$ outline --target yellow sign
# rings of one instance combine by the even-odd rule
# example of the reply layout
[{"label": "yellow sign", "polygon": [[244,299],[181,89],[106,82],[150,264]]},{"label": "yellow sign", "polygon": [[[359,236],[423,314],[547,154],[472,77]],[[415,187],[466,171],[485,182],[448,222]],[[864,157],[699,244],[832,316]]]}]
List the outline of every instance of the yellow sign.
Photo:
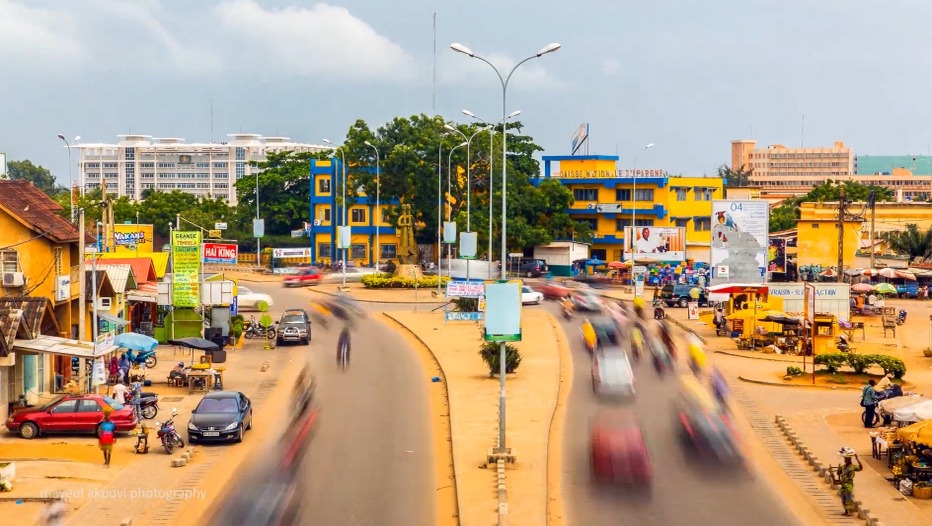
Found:
[{"label": "yellow sign", "polygon": [[172,304],[176,307],[197,307],[199,303],[199,276],[201,261],[201,231],[172,231],[172,268],[173,272],[172,295]]},{"label": "yellow sign", "polygon": [[212,239],[222,239],[222,231],[220,230],[209,230],[208,233],[208,237]]},{"label": "yellow sign", "polygon": [[136,252],[149,253],[154,252],[153,229],[153,225],[149,224],[116,224],[113,228],[113,244],[115,252]]},{"label": "yellow sign", "polygon": [[654,169],[642,170],[638,170],[574,170],[558,171],[553,173],[552,177],[565,179],[574,178],[590,178],[594,179],[599,178],[629,178],[633,177],[654,178],[660,178],[669,177],[668,171]]}]

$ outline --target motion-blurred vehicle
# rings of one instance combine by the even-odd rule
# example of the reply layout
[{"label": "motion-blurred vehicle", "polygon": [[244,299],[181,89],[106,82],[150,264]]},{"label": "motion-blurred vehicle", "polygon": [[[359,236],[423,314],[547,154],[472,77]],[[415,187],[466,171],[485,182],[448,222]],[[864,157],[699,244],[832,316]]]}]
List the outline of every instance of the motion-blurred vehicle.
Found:
[{"label": "motion-blurred vehicle", "polygon": [[260,303],[264,303],[265,306],[269,308],[272,307],[274,303],[271,297],[267,294],[257,293],[246,287],[242,286],[238,286],[237,307],[241,309],[260,310]]},{"label": "motion-blurred vehicle", "polygon": [[311,339],[311,324],[307,315],[304,311],[299,311],[291,310],[285,312],[280,319],[277,332],[277,344],[280,345],[287,343],[299,343],[304,345],[308,345]]},{"label": "motion-blurred vehicle", "polygon": [[739,439],[732,420],[716,401],[710,391],[693,376],[681,376],[680,381],[680,396],[678,402],[678,415],[684,440],[702,456],[728,463],[741,463],[742,455]]},{"label": "motion-blurred vehicle", "polygon": [[592,290],[575,291],[571,296],[571,298],[577,311],[581,311],[600,312],[602,309],[602,299]]},{"label": "motion-blurred vehicle", "polygon": [[532,304],[536,305],[541,303],[543,301],[544,297],[542,293],[534,291],[534,290],[527,286],[522,286],[522,304]]},{"label": "motion-blurred vehicle", "polygon": [[587,340],[587,346],[590,351],[594,353],[597,349],[619,349],[621,344],[618,326],[613,318],[609,316],[596,316],[589,320],[595,335],[595,339],[594,344],[590,346]]},{"label": "motion-blurred vehicle", "polygon": [[545,299],[552,300],[559,300],[569,296],[571,292],[570,288],[555,281],[550,280],[539,286],[537,290],[542,293]]},{"label": "motion-blurred vehicle", "polygon": [[6,423],[7,429],[26,439],[32,439],[44,434],[61,433],[91,433],[100,434],[100,425],[103,420],[104,407],[108,406],[112,409],[111,418],[115,425],[117,432],[129,432],[136,428],[137,419],[132,406],[122,404],[108,396],[93,394],[65,395],[57,397],[50,402],[37,408],[22,409],[10,415]]},{"label": "motion-blurred vehicle", "polygon": [[249,398],[239,391],[215,391],[205,395],[192,412],[187,431],[189,442],[224,441],[242,442],[245,431],[251,430],[253,421],[253,407]]},{"label": "motion-blurred vehicle", "polygon": [[323,279],[323,275],[317,268],[303,268],[292,274],[286,275],[283,281],[283,287],[294,287],[315,285],[319,285]]},{"label": "motion-blurred vehicle", "polygon": [[629,411],[621,412],[603,412],[596,417],[591,428],[590,450],[591,474],[596,483],[650,483],[652,476],[652,468],[642,432],[636,417]]},{"label": "motion-blurred vehicle", "polygon": [[615,348],[611,350],[600,350],[593,355],[591,369],[593,390],[596,395],[602,398],[614,400],[622,400],[631,398],[635,396],[635,376],[630,362],[626,353],[619,348]]}]

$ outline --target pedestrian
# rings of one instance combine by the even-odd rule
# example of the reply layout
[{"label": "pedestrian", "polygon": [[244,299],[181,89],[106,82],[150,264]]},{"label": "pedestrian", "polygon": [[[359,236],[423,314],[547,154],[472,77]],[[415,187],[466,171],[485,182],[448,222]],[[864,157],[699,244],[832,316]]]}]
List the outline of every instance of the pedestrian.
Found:
[{"label": "pedestrian", "polygon": [[863,387],[862,390],[861,406],[865,408],[864,417],[864,428],[873,428],[876,406],[879,400],[875,388],[877,381],[873,379],[870,379],[867,386]]},{"label": "pedestrian", "polygon": [[127,383],[129,379],[130,361],[128,356],[126,352],[124,352],[121,357],[119,363],[120,377],[119,381],[122,383]]},{"label": "pedestrian", "polygon": [[41,513],[40,520],[40,524],[43,526],[62,526],[65,524],[64,520],[64,516],[67,509],[65,505],[59,497],[46,502]]},{"label": "pedestrian", "polygon": [[108,380],[110,384],[114,384],[118,381],[119,375],[119,363],[117,358],[115,354],[110,357],[108,371],[109,376]]},{"label": "pedestrian", "polygon": [[100,430],[99,441],[99,445],[104,457],[104,465],[109,468],[113,446],[115,442],[115,424],[111,421],[111,416],[113,409],[109,405],[104,408],[103,415],[103,421],[99,424]]},{"label": "pedestrian", "polygon": [[117,383],[113,388],[112,393],[112,397],[117,403],[122,404],[126,404],[127,387],[121,383]]},{"label": "pedestrian", "polygon": [[[840,494],[845,517],[857,512],[853,496],[853,486],[855,473],[863,469],[863,465],[858,456],[852,448],[848,447],[844,447],[838,452],[844,459],[844,464],[838,467],[835,474],[835,481],[840,487]],[[852,459],[857,460],[857,467],[852,463]]]}]

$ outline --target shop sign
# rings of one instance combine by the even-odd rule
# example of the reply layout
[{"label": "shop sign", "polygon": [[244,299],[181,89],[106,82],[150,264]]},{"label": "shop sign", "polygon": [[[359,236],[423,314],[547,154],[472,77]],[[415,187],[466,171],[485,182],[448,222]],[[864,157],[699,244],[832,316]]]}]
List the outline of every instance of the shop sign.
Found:
[{"label": "shop sign", "polygon": [[172,302],[175,307],[197,307],[199,302],[199,292],[198,288],[201,259],[201,231],[172,231],[172,238]]},{"label": "shop sign", "polygon": [[448,282],[446,290],[446,296],[449,297],[474,298],[478,298],[483,296],[485,292],[485,283]]},{"label": "shop sign", "polygon": [[210,243],[206,243],[202,246],[204,247],[203,255],[205,263],[230,264],[236,264],[238,259],[238,245],[234,244]]},{"label": "shop sign", "polygon": [[669,173],[665,170],[655,169],[650,169],[646,170],[640,169],[638,170],[574,170],[558,171],[553,173],[552,177],[569,179],[576,178],[582,179],[593,178],[630,178],[632,177],[639,178],[643,177],[648,178],[664,178],[669,177]]}]

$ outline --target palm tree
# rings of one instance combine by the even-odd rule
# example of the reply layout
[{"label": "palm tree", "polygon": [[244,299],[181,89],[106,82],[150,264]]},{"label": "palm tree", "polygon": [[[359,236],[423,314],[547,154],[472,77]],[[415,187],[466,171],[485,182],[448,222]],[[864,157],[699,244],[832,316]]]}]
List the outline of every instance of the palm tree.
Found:
[{"label": "palm tree", "polygon": [[754,170],[747,168],[745,164],[736,170],[724,164],[718,168],[718,176],[726,181],[726,187],[745,187],[750,186],[750,179]]},{"label": "palm tree", "polygon": [[929,259],[932,254],[932,228],[924,232],[920,231],[916,224],[907,224],[905,230],[886,232],[883,237],[892,251],[908,256],[910,262],[916,259],[923,261]]}]

